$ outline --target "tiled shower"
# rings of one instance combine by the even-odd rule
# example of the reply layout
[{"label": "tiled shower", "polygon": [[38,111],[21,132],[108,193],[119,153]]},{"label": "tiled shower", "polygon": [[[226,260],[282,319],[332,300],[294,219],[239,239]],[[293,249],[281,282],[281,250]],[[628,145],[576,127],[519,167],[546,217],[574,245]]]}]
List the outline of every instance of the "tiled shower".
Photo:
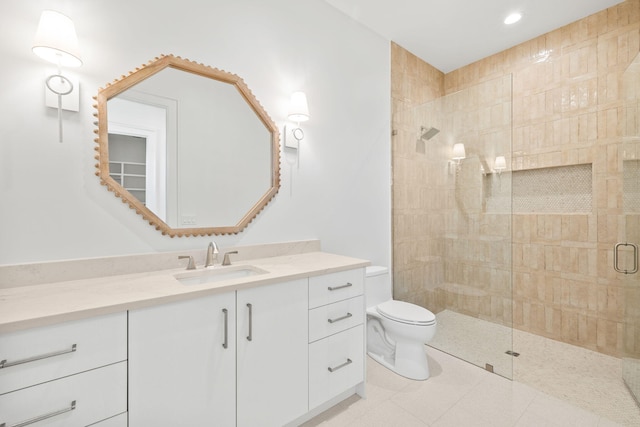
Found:
[{"label": "tiled shower", "polygon": [[[489,328],[497,324],[630,361],[640,358],[640,275],[618,273],[613,269],[615,243],[640,242],[638,195],[640,191],[640,109],[640,0],[628,1],[445,75],[397,45],[392,45],[393,153],[393,245],[394,297],[427,307],[444,318],[439,332],[447,331],[448,313],[486,321]],[[633,269],[633,246],[620,246],[617,253],[619,266],[622,271]],[[518,350],[512,334],[494,334],[490,344],[503,350]],[[514,375],[508,362],[472,361],[510,378]],[[458,163],[451,157],[454,143],[464,143],[466,157]],[[420,127],[440,129],[431,140],[420,139]],[[505,157],[506,169],[495,168],[498,157]]]}]

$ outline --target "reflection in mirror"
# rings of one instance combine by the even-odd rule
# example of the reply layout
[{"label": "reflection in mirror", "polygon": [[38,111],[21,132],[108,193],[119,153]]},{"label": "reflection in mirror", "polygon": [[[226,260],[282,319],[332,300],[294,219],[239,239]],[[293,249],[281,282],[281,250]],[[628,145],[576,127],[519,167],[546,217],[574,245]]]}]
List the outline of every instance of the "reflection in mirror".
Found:
[{"label": "reflection in mirror", "polygon": [[279,190],[279,152],[277,128],[240,78],[234,75],[172,56],[164,56],[98,92],[98,126],[99,174],[101,182],[165,234],[175,236],[238,233],[248,224]]}]

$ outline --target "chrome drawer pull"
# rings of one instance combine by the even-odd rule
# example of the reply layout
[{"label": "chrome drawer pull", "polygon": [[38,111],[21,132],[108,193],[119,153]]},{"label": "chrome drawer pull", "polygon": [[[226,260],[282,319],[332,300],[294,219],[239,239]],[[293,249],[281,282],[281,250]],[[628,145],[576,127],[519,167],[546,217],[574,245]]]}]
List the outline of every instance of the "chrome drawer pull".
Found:
[{"label": "chrome drawer pull", "polygon": [[335,287],[328,286],[328,290],[331,291],[337,290],[353,286],[353,284],[348,282],[344,285],[339,286]]},{"label": "chrome drawer pull", "polygon": [[252,341],[252,304],[248,303],[246,305],[248,308],[249,321],[248,330],[248,336],[245,338],[249,341]]},{"label": "chrome drawer pull", "polygon": [[348,360],[344,363],[340,365],[333,368],[332,367],[328,367],[329,372],[334,372],[352,363],[352,360],[350,359],[346,359]]},{"label": "chrome drawer pull", "polygon": [[[70,353],[77,351],[77,344],[73,344],[70,349],[53,352],[41,355],[34,356],[27,358],[19,360],[9,362],[5,359],[0,362],[0,369],[22,364],[53,357]],[[0,427],[3,427],[1,423]]]},{"label": "chrome drawer pull", "polygon": [[224,315],[224,341],[222,345],[226,350],[228,347],[228,311],[225,307],[222,311]]},{"label": "chrome drawer pull", "polygon": [[71,402],[69,407],[38,416],[15,424],[8,425],[5,423],[0,424],[0,427],[22,427],[30,425],[35,423],[41,421],[72,411],[76,409],[76,402],[75,400]]},{"label": "chrome drawer pull", "polygon": [[331,323],[332,323],[347,319],[353,316],[351,313],[347,313],[347,314],[341,317],[333,319],[328,319],[328,322]]}]

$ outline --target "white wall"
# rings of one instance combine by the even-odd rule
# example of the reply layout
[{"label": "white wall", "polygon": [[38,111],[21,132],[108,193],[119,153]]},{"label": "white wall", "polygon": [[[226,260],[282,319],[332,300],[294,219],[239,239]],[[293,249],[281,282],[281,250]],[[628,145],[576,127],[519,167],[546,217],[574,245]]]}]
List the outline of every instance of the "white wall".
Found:
[{"label": "white wall", "polygon": [[[276,242],[313,238],[321,239],[323,250],[363,258],[386,265],[390,264],[390,128],[389,43],[318,0],[189,0],[173,1],[137,0],[1,0],[0,5],[0,53],[3,61],[0,70],[0,265],[43,261],[205,248],[212,237],[221,246]],[[232,236],[173,238],[162,235],[100,185],[95,174],[92,96],[107,83],[160,54],[170,53],[240,75],[280,128],[284,125],[289,94],[298,89],[306,91],[312,118],[304,126],[306,136],[299,154],[299,165],[288,165],[294,156],[282,156],[281,190],[275,198],[242,233]],[[80,113],[64,112],[64,143],[58,143],[56,110],[44,106],[44,75],[49,66],[30,51],[40,14],[43,9],[59,10],[74,19],[83,56],[84,66],[70,71],[81,77]]]}]

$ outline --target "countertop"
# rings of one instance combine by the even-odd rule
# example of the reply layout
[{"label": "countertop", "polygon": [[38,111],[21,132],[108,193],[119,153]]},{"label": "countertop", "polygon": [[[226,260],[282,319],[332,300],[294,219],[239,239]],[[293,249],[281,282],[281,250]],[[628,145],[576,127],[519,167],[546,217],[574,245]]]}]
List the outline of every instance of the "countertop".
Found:
[{"label": "countertop", "polygon": [[[60,282],[0,289],[0,333],[4,333],[68,321],[188,299],[211,294],[238,290],[363,267],[369,265],[369,261],[321,252],[309,252],[301,254],[256,259],[234,262],[231,267],[252,266],[267,272],[262,274],[197,285],[182,285],[173,275],[189,272],[183,268]],[[227,268],[217,265],[206,270],[221,270]]]}]

